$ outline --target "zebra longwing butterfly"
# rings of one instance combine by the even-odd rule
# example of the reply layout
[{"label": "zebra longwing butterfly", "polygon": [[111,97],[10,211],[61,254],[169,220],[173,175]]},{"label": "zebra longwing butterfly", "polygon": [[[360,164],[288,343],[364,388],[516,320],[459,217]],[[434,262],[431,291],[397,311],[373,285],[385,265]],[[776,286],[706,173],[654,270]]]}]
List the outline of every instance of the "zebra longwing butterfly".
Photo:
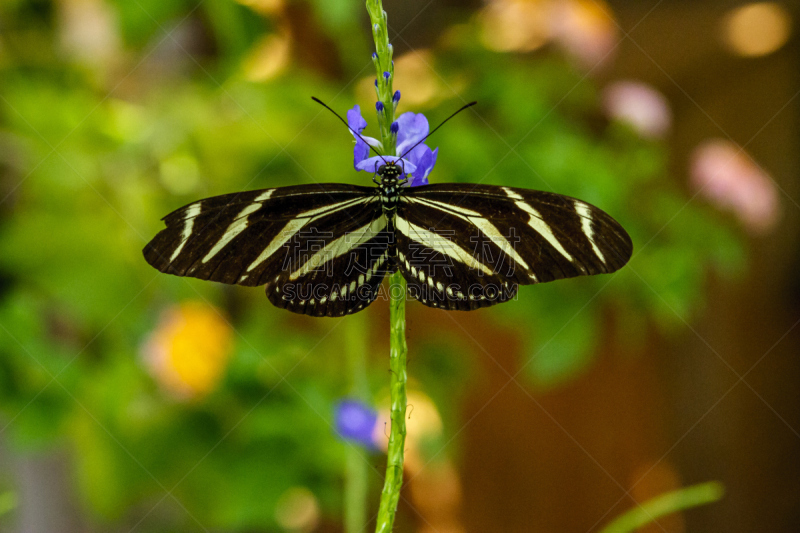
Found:
[{"label": "zebra longwing butterfly", "polygon": [[473,310],[513,299],[519,286],[571,277],[614,272],[626,264],[632,253],[632,241],[620,224],[603,211],[583,201],[553,193],[499,186],[449,183],[404,188],[402,160],[389,157],[373,178],[378,187],[331,184],[302,185],[229,194],[196,201],[165,216],[166,227],[144,249],[145,259],[160,272],[246,286],[265,285],[268,298],[276,306],[307,315],[337,317],[363,310],[377,298],[384,276],[399,270],[407,282],[409,295],[427,306],[450,310]]}]

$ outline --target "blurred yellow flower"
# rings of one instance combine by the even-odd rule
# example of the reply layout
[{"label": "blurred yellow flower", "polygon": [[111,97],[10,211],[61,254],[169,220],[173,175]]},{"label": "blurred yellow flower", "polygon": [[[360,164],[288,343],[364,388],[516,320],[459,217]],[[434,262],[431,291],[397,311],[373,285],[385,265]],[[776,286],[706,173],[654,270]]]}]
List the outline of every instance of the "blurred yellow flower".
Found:
[{"label": "blurred yellow flower", "polygon": [[163,388],[181,399],[193,399],[201,397],[212,391],[219,383],[231,354],[232,342],[232,328],[215,307],[199,302],[185,302],[166,311],[155,330],[148,339],[143,350],[146,363],[151,373]]},{"label": "blurred yellow flower", "polygon": [[[422,391],[412,389],[408,391],[407,398],[405,458],[405,467],[408,472],[413,475],[426,465],[427,460],[423,457],[422,448],[423,444],[426,439],[441,437],[443,429],[442,420],[437,407],[431,398]],[[387,396],[382,403],[384,407],[379,410],[378,419],[372,437],[375,444],[385,452],[388,448],[388,433],[391,422],[390,400]]]},{"label": "blurred yellow flower", "polygon": [[550,19],[551,2],[547,0],[492,0],[483,11],[480,16],[481,28],[481,41],[489,49],[502,52],[515,51],[532,51],[546,44],[551,36]]},{"label": "blurred yellow flower", "polygon": [[272,15],[283,11],[284,7],[284,0],[235,0],[240,4],[247,6],[259,13],[266,15]]},{"label": "blurred yellow flower", "polygon": [[275,517],[277,523],[286,531],[300,533],[309,532],[315,530],[320,520],[320,512],[318,500],[310,490],[304,487],[293,487],[284,492],[276,504]]},{"label": "blurred yellow flower", "polygon": [[290,40],[287,34],[270,34],[259,40],[248,55],[243,61],[242,67],[246,78],[250,81],[261,82],[274,78],[284,71],[289,64],[291,48]]}]

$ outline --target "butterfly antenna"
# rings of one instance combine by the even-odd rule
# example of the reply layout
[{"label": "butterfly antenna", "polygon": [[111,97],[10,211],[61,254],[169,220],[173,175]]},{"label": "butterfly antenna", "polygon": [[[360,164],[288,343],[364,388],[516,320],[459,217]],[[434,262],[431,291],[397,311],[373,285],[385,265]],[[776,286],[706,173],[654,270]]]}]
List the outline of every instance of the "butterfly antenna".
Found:
[{"label": "butterfly antenna", "polygon": [[356,131],[351,127],[346,120],[342,117],[334,110],[326,104],[317,98],[312,96],[311,99],[318,103],[333,113],[339,120],[343,122],[352,133],[360,139],[374,152],[383,160],[384,164],[388,164],[388,163],[382,154],[381,154],[371,145]]},{"label": "butterfly antenna", "polygon": [[422,143],[436,131],[440,128],[447,122],[462,111],[478,103],[474,101],[463,106],[447,118],[435,128],[431,131],[422,139],[400,156],[401,159],[405,157],[409,153],[420,144]]}]

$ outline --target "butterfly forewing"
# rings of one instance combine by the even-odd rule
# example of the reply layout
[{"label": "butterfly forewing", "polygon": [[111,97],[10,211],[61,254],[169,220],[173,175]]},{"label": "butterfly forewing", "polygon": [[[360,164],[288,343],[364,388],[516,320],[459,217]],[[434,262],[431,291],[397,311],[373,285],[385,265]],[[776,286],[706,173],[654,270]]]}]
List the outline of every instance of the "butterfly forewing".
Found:
[{"label": "butterfly forewing", "polygon": [[440,184],[405,190],[398,213],[398,264],[409,284],[410,294],[431,307],[468,310],[503,302],[514,296],[517,284],[530,284],[577,276],[613,272],[625,264],[631,255],[632,245],[627,233],[613,218],[594,206],[566,196],[522,189],[464,184]]},{"label": "butterfly forewing", "polygon": [[351,298],[341,298],[341,287],[359,283],[361,273],[364,285],[379,285],[386,267],[390,264],[384,219],[381,226],[381,207],[375,189],[348,185],[327,184],[289,187],[232,194],[205,199],[188,205],[165,217],[166,227],[144,249],[145,260],[162,272],[228,283],[253,286],[267,284],[267,293],[274,304],[297,312],[322,316],[341,316],[366,305],[374,299],[370,292],[360,289],[366,298],[366,303],[349,291]]}]

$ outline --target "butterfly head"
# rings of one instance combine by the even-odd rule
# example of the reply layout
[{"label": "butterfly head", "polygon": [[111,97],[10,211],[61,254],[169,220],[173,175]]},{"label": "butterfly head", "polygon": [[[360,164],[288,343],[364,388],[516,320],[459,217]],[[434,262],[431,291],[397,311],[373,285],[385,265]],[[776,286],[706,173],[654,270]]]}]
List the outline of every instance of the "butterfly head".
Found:
[{"label": "butterfly head", "polygon": [[392,182],[392,181],[397,182],[403,174],[403,168],[395,161],[390,161],[378,167],[377,174],[380,176],[383,183]]}]

